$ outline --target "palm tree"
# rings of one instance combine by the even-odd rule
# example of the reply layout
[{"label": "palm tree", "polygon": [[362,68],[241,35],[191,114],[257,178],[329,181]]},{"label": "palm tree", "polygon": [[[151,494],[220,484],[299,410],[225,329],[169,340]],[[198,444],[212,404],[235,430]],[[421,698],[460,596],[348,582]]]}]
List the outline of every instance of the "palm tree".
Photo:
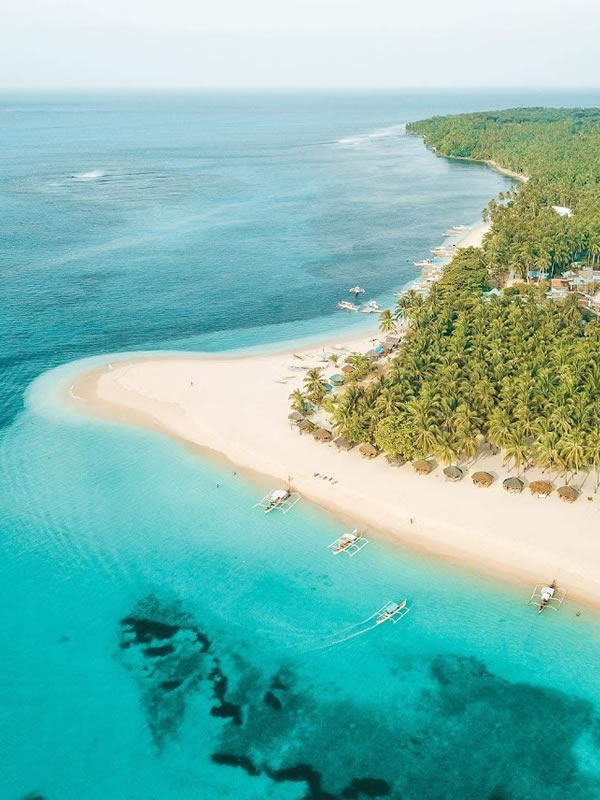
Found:
[{"label": "palm tree", "polygon": [[326,392],[322,380],[322,368],[312,368],[306,372],[303,381],[306,388],[306,393],[309,400],[316,405],[320,404]]},{"label": "palm tree", "polygon": [[295,389],[289,396],[289,399],[292,401],[291,406],[292,410],[302,414],[306,413],[305,405],[306,399],[303,393],[299,389]]},{"label": "palm tree", "polygon": [[588,435],[585,450],[585,461],[595,470],[595,487],[594,492],[597,494],[600,482],[600,429],[596,426]]},{"label": "palm tree", "polygon": [[379,329],[381,333],[385,334],[393,332],[396,330],[396,320],[394,316],[391,311],[388,309],[381,312],[379,319]]}]

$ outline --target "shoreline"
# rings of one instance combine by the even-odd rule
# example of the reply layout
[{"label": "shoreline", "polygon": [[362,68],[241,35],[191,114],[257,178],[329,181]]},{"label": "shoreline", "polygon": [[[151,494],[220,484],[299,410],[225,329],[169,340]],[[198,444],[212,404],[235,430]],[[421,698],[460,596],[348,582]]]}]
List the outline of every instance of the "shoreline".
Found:
[{"label": "shoreline", "polygon": [[[368,462],[355,451],[340,454],[332,444],[319,444],[310,436],[301,436],[288,420],[288,394],[301,383],[302,375],[296,371],[283,385],[277,381],[291,363],[290,351],[259,356],[173,356],[132,358],[89,370],[76,378],[64,395],[68,406],[81,414],[156,431],[246,471],[257,485],[275,487],[290,483],[305,498],[354,527],[364,527],[390,541],[445,562],[519,586],[525,596],[534,584],[556,578],[574,600],[600,609],[600,558],[591,532],[598,522],[599,502],[588,503],[583,495],[572,507],[560,502],[555,494],[541,501],[526,492],[514,498],[501,488],[501,480],[508,472],[495,457],[486,456],[470,470],[485,469],[498,477],[491,489],[476,489],[467,475],[458,485],[443,480],[440,467],[427,477],[418,476],[409,464],[392,469],[382,456]],[[314,348],[298,352],[311,367],[319,364]],[[336,484],[314,476],[315,471],[336,479]]]}]

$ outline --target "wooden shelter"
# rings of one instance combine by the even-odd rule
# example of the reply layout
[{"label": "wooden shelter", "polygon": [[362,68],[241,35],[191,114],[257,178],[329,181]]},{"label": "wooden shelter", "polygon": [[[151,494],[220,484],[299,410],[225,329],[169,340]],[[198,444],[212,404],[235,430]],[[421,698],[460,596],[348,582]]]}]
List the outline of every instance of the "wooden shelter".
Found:
[{"label": "wooden shelter", "polygon": [[344,376],[348,376],[352,374],[353,373],[355,369],[352,365],[348,364],[345,364],[342,368],[342,372]]},{"label": "wooden shelter", "polygon": [[541,497],[545,497],[549,495],[552,491],[552,485],[550,482],[543,480],[537,480],[530,483],[528,488],[532,494]]},{"label": "wooden shelter", "polygon": [[508,477],[503,482],[503,486],[506,491],[514,494],[521,493],[524,487],[524,483],[519,478],[515,477]]},{"label": "wooden shelter", "polygon": [[323,442],[329,442],[333,439],[331,431],[324,428],[318,428],[313,434],[316,441]]},{"label": "wooden shelter", "polygon": [[378,454],[378,450],[374,446],[369,443],[364,443],[360,445],[359,450],[362,456],[369,459],[375,458]]},{"label": "wooden shelter", "polygon": [[573,486],[564,485],[558,489],[558,494],[560,498],[563,502],[572,503],[576,501],[579,497],[579,493]]},{"label": "wooden shelter", "polygon": [[425,475],[429,474],[432,470],[432,466],[431,462],[425,459],[420,459],[412,463],[413,467],[417,473],[421,475]]},{"label": "wooden shelter", "polygon": [[479,488],[487,488],[493,484],[494,478],[490,473],[484,471],[480,471],[472,474],[472,480],[474,485]]},{"label": "wooden shelter", "polygon": [[400,457],[394,457],[387,455],[386,459],[389,465],[393,467],[399,467],[403,466],[406,462],[406,460]]},{"label": "wooden shelter", "polygon": [[355,443],[349,441],[343,437],[338,437],[333,442],[337,449],[347,451],[351,450],[355,445]]},{"label": "wooden shelter", "polygon": [[443,472],[446,478],[451,481],[455,482],[460,480],[463,478],[464,474],[463,470],[458,467],[459,466],[451,465],[444,468]]},{"label": "wooden shelter", "polygon": [[316,425],[311,421],[307,419],[304,419],[296,424],[301,434],[302,433],[311,433],[316,430]]},{"label": "wooden shelter", "polygon": [[291,422],[298,423],[305,419],[305,418],[300,412],[294,411],[288,415],[288,418]]}]

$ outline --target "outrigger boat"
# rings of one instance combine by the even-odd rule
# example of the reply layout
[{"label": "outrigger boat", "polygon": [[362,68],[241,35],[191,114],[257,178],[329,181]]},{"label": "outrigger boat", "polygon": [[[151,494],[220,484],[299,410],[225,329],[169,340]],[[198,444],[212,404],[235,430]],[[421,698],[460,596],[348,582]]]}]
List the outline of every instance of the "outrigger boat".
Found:
[{"label": "outrigger boat", "polygon": [[395,624],[411,610],[406,605],[406,600],[399,603],[392,601],[390,601],[377,612],[378,616],[376,618],[375,624],[378,625],[390,620]]},{"label": "outrigger boat", "polygon": [[351,557],[357,553],[366,546],[368,542],[363,533],[356,530],[345,533],[328,546],[334,555],[341,553],[346,553]]},{"label": "outrigger boat", "polygon": [[300,499],[300,495],[292,492],[290,489],[275,489],[265,496],[257,503],[253,507],[261,507],[266,514],[276,509],[286,513],[294,507]]},{"label": "outrigger boat", "polygon": [[349,289],[348,292],[355,295],[356,298],[359,294],[363,294],[365,293],[365,289],[357,285],[357,286],[353,287]]},{"label": "outrigger boat", "polygon": [[549,585],[536,585],[527,605],[536,605],[538,608],[538,613],[542,613],[548,607],[558,612],[567,594],[566,590],[559,589],[555,580]]},{"label": "outrigger boat", "polygon": [[359,311],[359,307],[355,304],[349,301],[340,301],[337,305],[338,309],[352,311]]},{"label": "outrigger boat", "polygon": [[421,267],[429,267],[434,266],[434,263],[432,259],[423,259],[425,260],[421,260],[414,262],[414,266]]},{"label": "outrigger boat", "polygon": [[361,313],[380,313],[381,309],[380,305],[374,300],[370,300],[360,309]]}]

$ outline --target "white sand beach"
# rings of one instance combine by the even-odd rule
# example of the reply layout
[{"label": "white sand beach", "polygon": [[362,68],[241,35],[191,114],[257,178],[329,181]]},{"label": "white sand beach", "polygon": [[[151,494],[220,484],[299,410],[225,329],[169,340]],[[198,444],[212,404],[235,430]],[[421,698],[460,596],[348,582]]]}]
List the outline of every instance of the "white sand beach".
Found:
[{"label": "white sand beach", "polygon": [[[269,476],[269,484],[276,488],[290,483],[303,497],[343,517],[353,526],[378,531],[410,546],[522,583],[524,595],[536,583],[557,579],[570,595],[584,602],[600,604],[600,546],[598,530],[600,504],[593,492],[593,477],[589,478],[580,498],[571,506],[560,501],[555,491],[547,499],[536,499],[526,490],[520,495],[508,495],[501,486],[502,479],[510,474],[498,456],[484,456],[468,471],[487,470],[497,477],[490,489],[476,488],[468,475],[458,483],[449,483],[439,467],[429,476],[418,476],[410,464],[393,469],[382,456],[367,462],[357,450],[339,453],[334,445],[317,443],[311,435],[301,435],[288,420],[290,392],[301,385],[304,371],[290,368],[321,366],[322,349],[313,347],[294,354],[287,352],[246,357],[178,356],[141,357],[114,363],[83,374],[69,388],[69,400],[79,411],[161,431],[189,443],[212,449],[240,467]],[[372,348],[372,335],[346,341],[347,351]],[[525,482],[541,476],[538,471],[525,474]],[[330,365],[324,374],[339,371]]]}]

